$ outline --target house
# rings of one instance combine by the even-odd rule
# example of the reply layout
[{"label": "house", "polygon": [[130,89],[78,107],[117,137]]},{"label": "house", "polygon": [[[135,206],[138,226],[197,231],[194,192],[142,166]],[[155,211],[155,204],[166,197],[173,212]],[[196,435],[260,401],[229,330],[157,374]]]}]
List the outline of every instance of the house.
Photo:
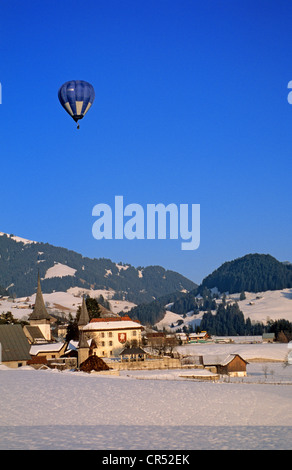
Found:
[{"label": "house", "polygon": [[23,328],[23,331],[26,336],[29,343],[32,344],[38,344],[47,343],[47,341],[43,334],[41,330],[38,325],[33,326],[29,325],[25,325]]},{"label": "house", "polygon": [[262,338],[262,342],[265,343],[273,343],[275,339],[275,333],[263,333]]},{"label": "house", "polygon": [[28,341],[26,337],[20,324],[2,324],[0,327],[0,363],[12,368],[16,368],[27,365],[27,363],[31,358],[29,350],[30,346]]},{"label": "house", "polygon": [[202,331],[201,333],[190,333],[188,337],[188,342],[191,343],[205,342],[209,337],[206,331]]},{"label": "house", "polygon": [[[33,365],[35,357],[36,358],[42,358],[42,362],[46,362],[52,359],[58,359],[64,355],[67,347],[67,343],[63,342],[54,342],[56,343],[34,344],[30,346],[30,353],[32,361],[30,363]],[[36,359],[35,363],[40,361],[37,359]]]},{"label": "house", "polygon": [[225,355],[203,356],[202,362],[204,367],[219,374],[227,375],[232,376],[246,376],[246,365],[249,363],[240,356],[241,355],[235,354],[229,354]]},{"label": "house", "polygon": [[178,339],[181,343],[182,344],[187,344],[188,342],[188,337],[186,333],[176,333],[177,340]]},{"label": "house", "polygon": [[141,344],[141,336],[142,326],[140,322],[131,320],[127,315],[123,317],[109,317],[92,319],[87,325],[82,326],[82,331],[86,340],[93,339],[95,342],[96,347],[93,351],[100,357],[112,357],[118,351],[127,344]]}]

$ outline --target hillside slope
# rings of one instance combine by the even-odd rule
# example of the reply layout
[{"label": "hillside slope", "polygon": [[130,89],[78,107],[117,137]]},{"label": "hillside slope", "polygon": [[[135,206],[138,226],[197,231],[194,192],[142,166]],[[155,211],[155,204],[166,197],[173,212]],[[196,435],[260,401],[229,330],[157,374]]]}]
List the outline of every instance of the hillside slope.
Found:
[{"label": "hillside slope", "polygon": [[282,263],[270,255],[262,254],[249,254],[245,256],[231,261],[226,262],[203,280],[201,287],[211,289],[216,287],[221,293],[225,292],[236,293],[244,291],[251,292],[258,292],[270,290],[277,290],[292,287],[292,265],[289,263]]},{"label": "hillside slope", "polygon": [[69,288],[76,287],[91,289],[111,289],[115,291],[115,297],[136,303],[149,302],[156,298],[175,291],[190,290],[195,288],[196,284],[178,273],[163,268],[159,266],[152,266],[136,268],[128,264],[118,264],[108,259],[103,258],[95,259],[84,257],[80,254],[62,247],[56,247],[47,243],[34,242],[0,232],[0,285],[7,289],[10,295],[20,297],[32,295],[35,291],[38,271],[42,280],[42,292],[49,293],[56,291],[66,292]]}]

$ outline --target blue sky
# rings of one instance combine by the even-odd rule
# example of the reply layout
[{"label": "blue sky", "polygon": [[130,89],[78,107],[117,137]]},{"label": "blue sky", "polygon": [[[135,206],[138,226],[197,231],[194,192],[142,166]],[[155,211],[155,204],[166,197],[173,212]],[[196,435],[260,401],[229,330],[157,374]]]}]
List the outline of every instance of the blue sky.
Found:
[{"label": "blue sky", "polygon": [[[0,106],[1,204],[0,231],[68,248],[93,258],[103,257],[137,266],[158,265],[177,271],[198,283],[224,262],[251,253],[269,253],[281,261],[292,260],[291,243],[292,221],[291,172],[292,140],[292,106],[287,102],[288,83],[292,78],[292,50],[291,45],[292,3],[288,1],[148,0],[36,1],[0,0],[0,81],[2,85],[2,102]],[[114,205],[115,195],[123,195],[125,204],[135,203],[144,206],[151,203],[201,204],[201,243],[196,251],[181,251],[181,240],[95,240],[92,235],[92,208],[99,203]],[[73,79],[87,80],[94,86],[96,96],[94,104],[77,129],[75,123],[59,104],[57,94],[62,83]]]}]

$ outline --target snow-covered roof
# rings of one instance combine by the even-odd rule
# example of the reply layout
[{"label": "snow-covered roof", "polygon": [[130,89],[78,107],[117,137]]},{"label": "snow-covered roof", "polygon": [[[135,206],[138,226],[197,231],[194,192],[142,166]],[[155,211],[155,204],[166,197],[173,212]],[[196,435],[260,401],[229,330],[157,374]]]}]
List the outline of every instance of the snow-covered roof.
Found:
[{"label": "snow-covered roof", "polygon": [[[209,355],[203,356],[203,362],[205,366],[217,365],[225,366],[231,362],[234,358],[236,356],[242,357],[237,354],[225,354],[223,355]],[[241,359],[246,362],[243,358]]]},{"label": "snow-covered roof", "polygon": [[32,355],[36,355],[41,352],[43,353],[46,352],[50,352],[57,351],[57,352],[61,350],[65,343],[61,342],[57,342],[59,343],[50,343],[42,344],[32,345],[30,349],[30,354]]},{"label": "snow-covered roof", "polygon": [[142,327],[141,325],[136,322],[128,320],[124,321],[117,321],[91,322],[89,323],[82,328],[85,331],[91,331],[107,330],[134,329],[141,329]]}]

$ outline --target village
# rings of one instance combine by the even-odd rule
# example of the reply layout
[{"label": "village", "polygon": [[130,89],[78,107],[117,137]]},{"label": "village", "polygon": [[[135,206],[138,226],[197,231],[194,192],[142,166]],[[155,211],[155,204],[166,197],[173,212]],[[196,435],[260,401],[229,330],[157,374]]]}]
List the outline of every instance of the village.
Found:
[{"label": "village", "polygon": [[[102,310],[102,317],[94,318],[90,320],[84,295],[82,299],[81,308],[78,323],[79,341],[66,341],[66,325],[60,325],[54,328],[54,319],[47,311],[42,293],[40,278],[38,277],[37,290],[32,312],[29,317],[29,324],[23,326],[19,324],[0,324],[0,363],[7,367],[14,368],[29,366],[35,369],[43,369],[72,370],[110,375],[120,375],[120,371],[149,370],[164,370],[175,369],[181,371],[181,377],[197,380],[217,381],[221,376],[232,377],[245,377],[247,373],[247,367],[248,361],[239,354],[224,352],[220,354],[204,354],[199,348],[197,353],[190,355],[184,352],[180,352],[179,346],[207,344],[227,344],[231,342],[231,338],[211,338],[205,330],[199,333],[185,333],[169,334],[164,331],[157,331],[145,327],[137,320],[133,320],[127,315],[120,316],[105,309]],[[262,338],[262,343],[273,342],[274,338],[272,334],[265,334]]]}]

